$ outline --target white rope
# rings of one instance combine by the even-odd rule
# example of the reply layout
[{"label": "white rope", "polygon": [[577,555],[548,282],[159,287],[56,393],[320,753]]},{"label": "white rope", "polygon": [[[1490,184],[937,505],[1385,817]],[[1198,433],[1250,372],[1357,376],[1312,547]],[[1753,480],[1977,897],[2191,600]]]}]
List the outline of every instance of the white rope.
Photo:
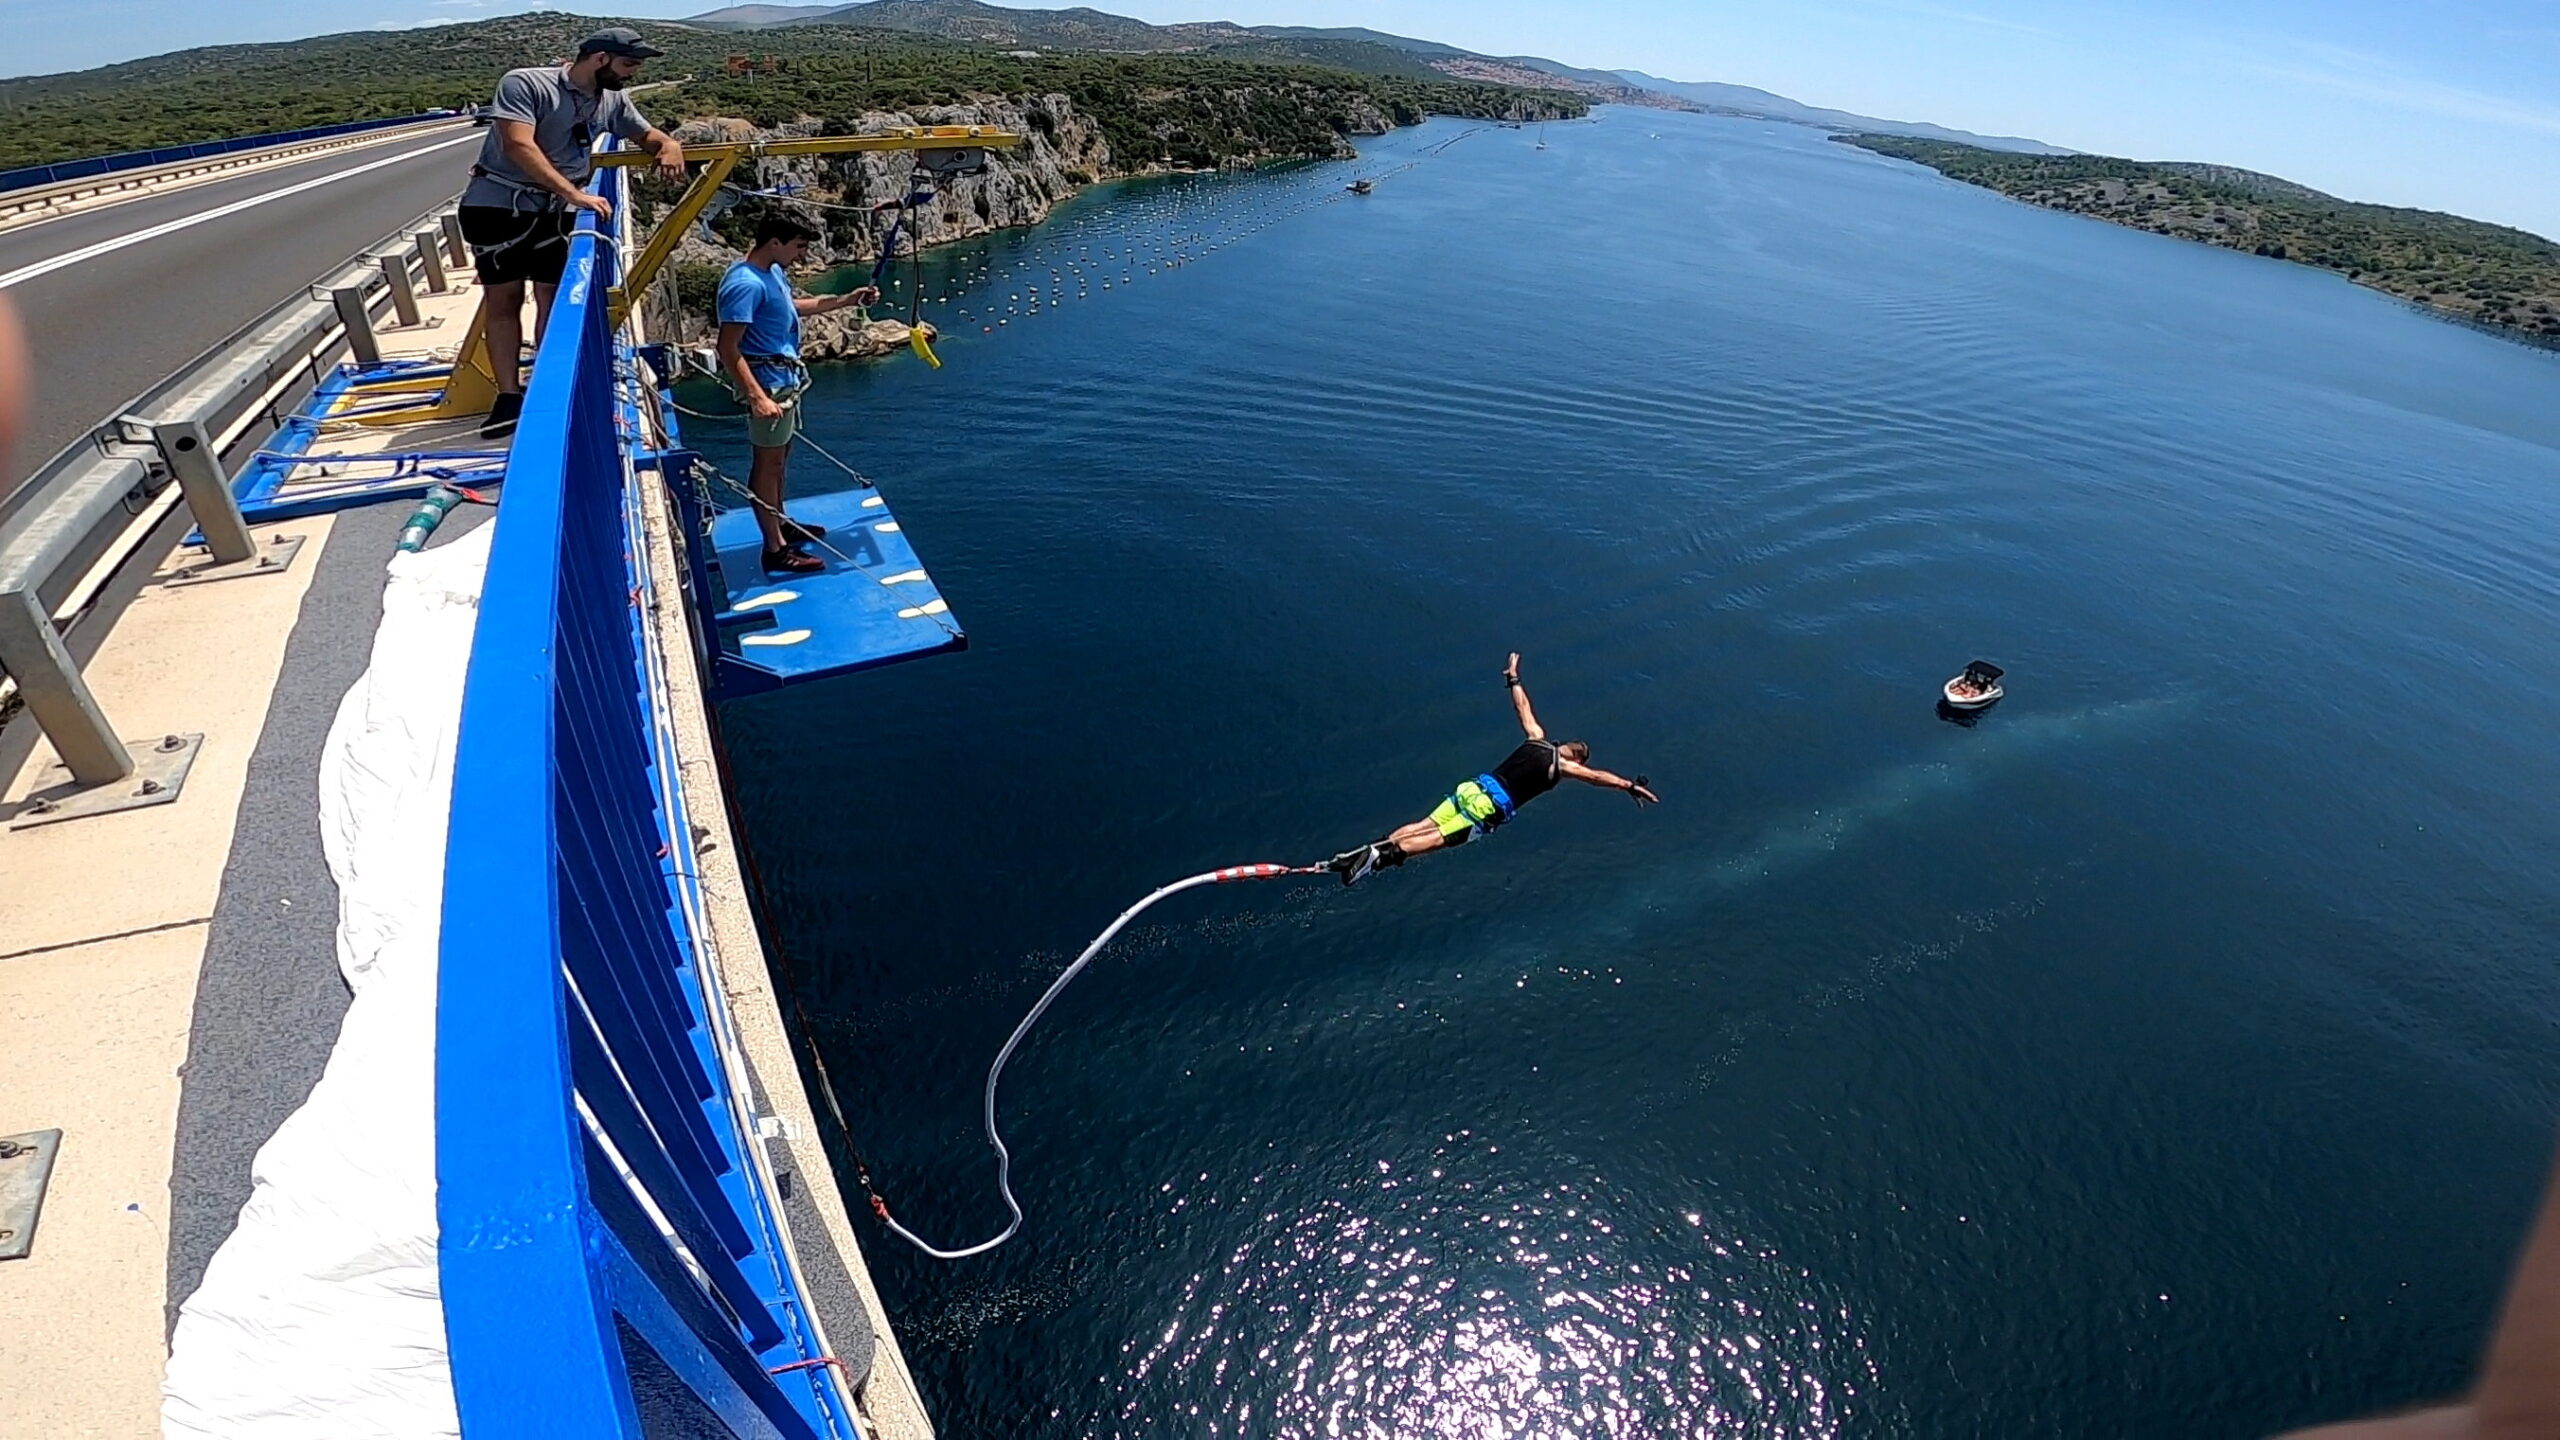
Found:
[{"label": "white rope", "polygon": [[997,1116],[997,1090],[1003,1070],[1026,1036],[1058,997],[1108,943],[1139,914],[1173,894],[1204,885],[1325,873],[1323,866],[1294,867],[1263,863],[1204,872],[1158,889],[1123,912],[1057,978],[1017,1026],[999,1052],[989,1072],[984,1093],[984,1121],[988,1139],[998,1158],[998,1190],[1012,1217],[1000,1234],[977,1244],[949,1250],[936,1247],[894,1219],[876,1193],[872,1197],[875,1210],[891,1231],[937,1260],[959,1260],[990,1252],[1008,1241],[1020,1230],[1026,1215],[1009,1186],[1010,1154],[1001,1137]]}]

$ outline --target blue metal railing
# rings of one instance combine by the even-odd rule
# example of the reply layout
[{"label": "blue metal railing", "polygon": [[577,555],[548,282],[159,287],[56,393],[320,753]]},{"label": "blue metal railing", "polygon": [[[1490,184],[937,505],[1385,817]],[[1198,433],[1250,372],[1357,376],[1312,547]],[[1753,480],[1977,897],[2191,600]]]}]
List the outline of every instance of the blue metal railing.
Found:
[{"label": "blue metal railing", "polygon": [[65,161],[0,171],[0,193],[124,170],[167,164],[203,157],[422,122],[442,117],[433,111],[405,116],[356,121],[248,137],[202,142]]},{"label": "blue metal railing", "polygon": [[848,1440],[858,1433],[822,1360],[733,1076],[723,1001],[702,973],[691,853],[638,603],[649,584],[635,521],[630,399],[638,384],[606,321],[615,250],[585,219],[572,247],[511,454],[464,694],[450,814],[438,998],[436,1114],[442,1292],[455,1393],[466,1440],[634,1440],[645,1434]]}]

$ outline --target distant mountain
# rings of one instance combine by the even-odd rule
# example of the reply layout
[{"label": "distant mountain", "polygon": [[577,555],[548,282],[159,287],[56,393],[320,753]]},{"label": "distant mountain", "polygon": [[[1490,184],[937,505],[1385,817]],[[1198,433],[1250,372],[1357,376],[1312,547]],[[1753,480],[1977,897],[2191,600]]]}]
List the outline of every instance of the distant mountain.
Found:
[{"label": "distant mountain", "polygon": [[1539,57],[1486,55],[1449,45],[1360,27],[1242,26],[1220,20],[1159,26],[1086,7],[1060,10],[1016,9],[967,0],[862,0],[841,6],[744,4],[693,16],[687,23],[716,28],[754,29],[780,25],[847,24],[910,32],[1007,48],[1145,53],[1189,51],[1257,61],[1312,63],[1374,74],[1425,78],[1437,76],[1574,91],[1595,100],[1749,116],[1828,129],[1950,141],[2021,153],[2072,153],[2031,139],[1983,136],[1923,123],[1884,120],[1808,105],[1748,86],[1667,81],[1641,72],[1582,69]]},{"label": "distant mountain", "polygon": [[1840,131],[1936,140],[2013,153],[2064,155],[2073,152],[2030,139],[1979,135],[1920,122],[1893,121],[1809,105],[1753,87],[1711,82],[1677,82],[1631,70],[1612,71],[1615,77],[1631,85],[1684,99],[1716,112],[1776,120]]},{"label": "distant mountain", "polygon": [[1256,34],[1278,38],[1338,40],[1374,44],[1425,56],[1466,56],[1472,53],[1454,46],[1390,34],[1361,27],[1322,28],[1289,26],[1257,26],[1251,27]]},{"label": "distant mountain", "polygon": [[743,30],[849,24],[1011,49],[1141,54],[1194,53],[1245,61],[1322,65],[1362,73],[1420,79],[1450,78],[1407,46],[1372,43],[1367,31],[1320,31],[1298,27],[1250,28],[1222,22],[1158,26],[1092,9],[1022,10],[965,0],[864,0],[860,3],[832,5],[742,5],[709,12],[684,22],[709,28]]},{"label": "distant mountain", "polygon": [[[1057,10],[1014,9],[966,0],[866,0],[832,7],[785,6],[771,8],[793,12],[778,24],[851,24],[1000,46],[1142,52],[1199,48],[1208,36],[1184,33],[1212,29],[1235,35],[1250,33],[1232,25],[1162,27],[1085,7]],[[717,16],[762,7],[736,7]]]},{"label": "distant mountain", "polygon": [[709,12],[689,18],[684,23],[715,29],[742,29],[766,27],[822,15],[840,7],[829,4],[743,4]]}]

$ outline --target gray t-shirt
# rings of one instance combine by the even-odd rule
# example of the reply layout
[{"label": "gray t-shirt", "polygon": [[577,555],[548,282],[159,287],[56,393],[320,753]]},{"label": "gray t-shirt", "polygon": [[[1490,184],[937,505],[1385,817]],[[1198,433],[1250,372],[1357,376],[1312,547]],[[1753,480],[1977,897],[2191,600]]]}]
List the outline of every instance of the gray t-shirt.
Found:
[{"label": "gray t-shirt", "polygon": [[591,171],[590,150],[595,137],[606,132],[637,143],[653,128],[624,93],[608,89],[591,96],[570,83],[563,66],[516,69],[506,73],[497,86],[490,123],[472,179],[461,197],[462,205],[531,208],[560,205],[561,201],[507,157],[498,123],[512,120],[532,125],[534,142],[564,178],[583,184]]}]

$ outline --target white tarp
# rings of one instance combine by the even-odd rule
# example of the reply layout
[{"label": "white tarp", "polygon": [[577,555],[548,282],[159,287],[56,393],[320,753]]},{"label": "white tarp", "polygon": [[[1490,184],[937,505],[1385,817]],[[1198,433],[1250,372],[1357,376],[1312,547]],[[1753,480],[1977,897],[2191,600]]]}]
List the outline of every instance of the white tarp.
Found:
[{"label": "white tarp", "polygon": [[431,551],[394,556],[369,669],[340,704],[321,763],[318,800],[325,853],[340,894],[337,959],[354,996],[321,1081],[255,1158],[252,1195],[179,1316],[164,1385],[164,1436],[234,1440],[417,1440],[458,1435],[438,1283],[433,1100],[438,944],[451,775],[463,685],[493,525]]}]

